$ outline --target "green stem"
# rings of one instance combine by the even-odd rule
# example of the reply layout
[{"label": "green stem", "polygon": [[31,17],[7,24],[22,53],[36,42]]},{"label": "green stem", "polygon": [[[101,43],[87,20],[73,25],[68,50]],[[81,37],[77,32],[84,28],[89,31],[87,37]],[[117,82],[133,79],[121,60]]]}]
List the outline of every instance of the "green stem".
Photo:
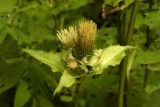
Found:
[{"label": "green stem", "polygon": [[74,102],[74,107],[79,107],[79,96],[81,83],[81,78],[77,78],[76,86],[75,89]]},{"label": "green stem", "polygon": [[134,26],[136,17],[136,12],[137,14],[139,0],[135,0],[134,4],[133,5],[131,14],[129,26],[126,39],[126,45],[128,45],[130,43],[132,35],[134,30]]},{"label": "green stem", "polygon": [[144,80],[143,85],[143,89],[145,89],[148,83],[149,70],[147,68],[148,65],[144,65],[145,67]]},{"label": "green stem", "polygon": [[[130,66],[132,59],[131,54],[127,54],[127,55],[122,62],[120,66],[120,76],[119,91],[118,106],[119,107],[127,107],[127,103],[126,103],[127,101],[124,102],[124,100],[127,100],[127,96],[126,96],[128,85],[125,83],[129,83],[129,70],[131,69],[129,69],[131,65]],[[124,19],[121,20],[124,21],[125,24],[122,24],[124,25],[120,27],[126,28],[121,30],[127,30],[127,31],[127,35],[125,31],[121,31],[120,36],[121,34],[120,38],[121,37],[124,39],[120,39],[124,41],[120,41],[121,45],[129,45],[131,40],[132,35],[134,30],[134,26],[136,15],[136,13],[138,9],[138,4],[139,0],[135,0],[130,12],[126,12]],[[131,18],[128,21],[127,17]],[[128,25],[130,27],[127,29]],[[126,23],[129,22],[128,24]]]}]

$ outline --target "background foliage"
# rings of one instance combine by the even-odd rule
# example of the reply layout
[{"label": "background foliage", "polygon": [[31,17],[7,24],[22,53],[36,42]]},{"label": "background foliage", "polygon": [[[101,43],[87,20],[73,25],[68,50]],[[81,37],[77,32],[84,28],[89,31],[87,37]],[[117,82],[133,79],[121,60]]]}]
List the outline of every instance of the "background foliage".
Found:
[{"label": "background foliage", "polygon": [[[72,105],[71,101],[70,90],[64,89],[62,93],[52,98],[53,93],[61,76],[60,73],[53,73],[51,69],[25,53],[21,50],[24,48],[57,52],[61,51],[62,47],[59,42],[56,35],[57,30],[68,27],[70,25],[74,25],[83,19],[91,19],[97,23],[99,29],[95,45],[96,48],[101,48],[112,45],[119,44],[117,33],[117,27],[119,23],[120,12],[127,11],[135,0],[127,0],[122,10],[112,13],[111,12],[114,8],[120,4],[120,0],[0,0],[0,106],[3,107],[71,107]],[[160,12],[160,4],[158,0],[144,0],[139,2],[139,7],[135,24],[133,37],[131,44],[140,48],[135,57],[131,71],[130,78],[130,85],[127,96],[127,103],[128,107],[156,107],[160,106],[159,98],[160,94],[160,27],[160,18],[159,20]],[[118,67],[111,67],[105,72],[99,76],[87,77],[82,84],[81,89],[80,101],[84,107],[117,107],[119,72]],[[105,7],[107,15],[105,19],[101,18],[102,12],[102,7]]]}]

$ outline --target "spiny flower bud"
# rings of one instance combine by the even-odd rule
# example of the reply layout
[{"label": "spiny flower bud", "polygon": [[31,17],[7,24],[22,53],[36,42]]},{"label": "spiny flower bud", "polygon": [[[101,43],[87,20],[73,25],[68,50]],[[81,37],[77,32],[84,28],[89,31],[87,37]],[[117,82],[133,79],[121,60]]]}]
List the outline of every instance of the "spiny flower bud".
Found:
[{"label": "spiny flower bud", "polygon": [[77,32],[76,27],[69,27],[69,29],[65,29],[60,31],[58,31],[57,35],[60,41],[61,41],[65,48],[70,48],[74,47],[77,41]]}]

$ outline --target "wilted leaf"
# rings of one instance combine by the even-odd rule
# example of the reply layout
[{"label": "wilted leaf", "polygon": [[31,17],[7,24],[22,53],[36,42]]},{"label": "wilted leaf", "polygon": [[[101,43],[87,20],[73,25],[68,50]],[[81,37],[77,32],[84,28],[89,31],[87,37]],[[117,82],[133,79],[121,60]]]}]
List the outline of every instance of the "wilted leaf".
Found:
[{"label": "wilted leaf", "polygon": [[52,69],[53,72],[62,71],[60,72],[64,71],[64,64],[62,60],[62,54],[58,53],[49,52],[39,51],[28,49],[24,49],[25,53],[26,52],[38,60],[52,68]]},{"label": "wilted leaf", "polygon": [[60,92],[63,87],[67,87],[67,88],[71,86],[75,83],[76,80],[75,77],[70,74],[66,71],[64,71],[64,72],[57,87],[54,93],[54,95],[59,92]]},{"label": "wilted leaf", "polygon": [[16,93],[14,101],[14,107],[23,107],[25,104],[25,102],[26,104],[31,97],[31,94],[29,90],[28,91],[29,86],[28,83],[22,80],[21,81],[16,91]]}]

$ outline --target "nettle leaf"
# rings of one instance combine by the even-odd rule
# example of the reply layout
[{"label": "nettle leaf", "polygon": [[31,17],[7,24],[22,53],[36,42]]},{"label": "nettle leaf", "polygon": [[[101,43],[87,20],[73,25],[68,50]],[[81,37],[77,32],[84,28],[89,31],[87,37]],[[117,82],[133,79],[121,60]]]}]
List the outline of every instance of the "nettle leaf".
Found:
[{"label": "nettle leaf", "polygon": [[29,90],[28,91],[29,86],[28,83],[22,80],[21,79],[19,86],[18,84],[18,88],[17,88],[15,97],[14,102],[14,107],[22,107],[28,102],[31,97],[31,94]]},{"label": "nettle leaf", "polygon": [[145,89],[148,94],[152,94],[154,92],[160,89],[160,80],[156,82],[147,86],[146,89]]},{"label": "nettle leaf", "polygon": [[[90,58],[92,59],[89,61],[89,65],[92,66],[93,66],[94,70],[95,75],[96,74],[100,74],[104,71],[102,70],[105,69],[109,67],[110,66],[115,66],[119,64],[124,57],[125,55],[125,50],[133,48],[130,46],[110,46],[110,47],[103,49],[101,53],[100,51],[100,54],[97,55],[96,53],[97,57],[97,60],[95,57],[96,57],[96,56],[92,56],[95,58]],[[96,60],[93,60],[94,59]]]},{"label": "nettle leaf", "polygon": [[38,60],[52,68],[52,69],[53,72],[62,71],[60,72],[64,71],[65,67],[63,62],[62,59],[62,53],[47,52],[34,50],[30,49],[24,49],[25,53],[26,52]]},{"label": "nettle leaf", "polygon": [[54,93],[54,95],[59,92],[60,92],[63,87],[67,87],[67,88],[72,86],[75,82],[76,80],[77,79],[66,71],[64,71],[63,75],[62,75],[59,83]]},{"label": "nettle leaf", "polygon": [[146,51],[140,54],[136,57],[135,58],[133,64],[136,64],[134,65],[139,64],[151,64],[160,62],[160,50],[156,50],[152,51],[148,50],[150,51]]}]

